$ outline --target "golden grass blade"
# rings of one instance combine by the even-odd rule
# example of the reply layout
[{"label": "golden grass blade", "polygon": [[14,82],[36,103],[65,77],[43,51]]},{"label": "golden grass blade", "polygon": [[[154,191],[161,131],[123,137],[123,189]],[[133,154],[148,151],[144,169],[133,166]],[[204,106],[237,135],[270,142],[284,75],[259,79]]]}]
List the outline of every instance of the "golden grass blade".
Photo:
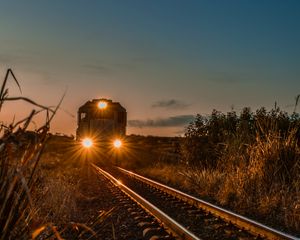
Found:
[{"label": "golden grass blade", "polygon": [[114,240],[116,239],[115,227],[113,221],[112,223],[112,235],[114,236],[112,236]]},{"label": "golden grass blade", "polygon": [[14,189],[17,182],[17,177],[15,176],[12,182],[9,187],[9,190],[6,192],[4,201],[3,201],[0,213],[0,216],[3,216],[4,212],[6,208],[7,203],[10,197],[13,192],[13,188]]},{"label": "golden grass blade", "polygon": [[95,238],[97,234],[96,233],[93,229],[84,224],[79,223],[75,223],[75,224],[78,229],[78,226],[84,229],[86,231],[82,231],[79,235],[78,237],[80,240],[80,238],[84,233],[89,232],[90,232]]},{"label": "golden grass blade", "polygon": [[51,228],[53,231],[55,235],[58,240],[64,240],[61,236],[57,230],[57,227],[56,226],[52,226]]},{"label": "golden grass blade", "polygon": [[30,189],[29,189],[25,178],[20,171],[19,173],[18,171],[18,174],[22,184],[23,190],[25,190],[26,195],[29,203],[31,207],[33,205],[32,200],[30,194]]},{"label": "golden grass blade", "polygon": [[44,232],[44,229],[48,226],[44,226],[40,227],[33,232],[32,235],[32,239],[35,239],[43,230]]}]

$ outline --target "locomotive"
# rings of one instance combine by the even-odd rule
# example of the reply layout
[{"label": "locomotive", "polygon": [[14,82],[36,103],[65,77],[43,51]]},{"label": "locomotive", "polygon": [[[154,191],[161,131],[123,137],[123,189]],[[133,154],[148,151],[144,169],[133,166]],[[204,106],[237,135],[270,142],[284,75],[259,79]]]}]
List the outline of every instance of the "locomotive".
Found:
[{"label": "locomotive", "polygon": [[125,137],[126,133],[127,113],[125,108],[121,106],[120,102],[114,102],[109,99],[102,98],[100,99],[95,99],[87,102],[79,108],[78,113],[78,126],[76,132],[76,139],[82,142],[85,147],[90,147],[93,143],[98,142],[110,142],[112,141],[115,147],[119,147],[121,144],[121,139]]}]

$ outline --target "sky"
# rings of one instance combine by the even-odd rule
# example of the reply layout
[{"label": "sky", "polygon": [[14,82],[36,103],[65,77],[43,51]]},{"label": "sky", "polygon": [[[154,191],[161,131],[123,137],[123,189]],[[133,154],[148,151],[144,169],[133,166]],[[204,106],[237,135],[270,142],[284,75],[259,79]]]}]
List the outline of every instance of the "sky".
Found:
[{"label": "sky", "polygon": [[[284,111],[292,112],[296,97],[300,92],[300,1],[251,0],[185,0],[60,0],[0,0],[0,79],[4,78],[7,69],[11,67],[22,88],[21,94],[13,81],[9,81],[9,95],[29,97],[39,103],[48,106],[56,105],[66,90],[61,109],[55,117],[51,125],[51,131],[55,133],[76,134],[76,114],[79,107],[89,100],[97,98],[108,98],[121,103],[127,109],[128,117],[127,134],[170,136],[178,136],[182,134],[186,125],[198,114],[206,115],[216,109],[225,113],[233,109],[239,113],[243,107],[250,107],[254,110],[263,106],[270,110],[276,102]],[[33,106],[22,102],[7,103],[0,113],[0,120],[7,123],[28,115]],[[35,119],[32,126],[34,129],[45,118],[44,114]]]}]

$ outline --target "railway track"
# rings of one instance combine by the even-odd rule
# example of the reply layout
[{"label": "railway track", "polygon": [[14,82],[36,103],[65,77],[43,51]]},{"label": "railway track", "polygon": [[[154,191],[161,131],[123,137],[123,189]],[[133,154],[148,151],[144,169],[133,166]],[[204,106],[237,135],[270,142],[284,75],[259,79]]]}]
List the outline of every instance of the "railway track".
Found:
[{"label": "railway track", "polygon": [[[144,210],[151,215],[163,226],[161,230],[156,227],[151,227],[151,223],[142,221],[138,224],[145,227],[144,233],[153,231],[157,233],[153,239],[238,239],[242,240],[253,239],[300,239],[271,228],[249,219],[201,200],[169,187],[134,173],[121,168],[106,168],[104,169],[92,164],[97,173],[103,175],[124,192],[128,196],[133,200]],[[160,232],[165,234],[159,234]]]}]

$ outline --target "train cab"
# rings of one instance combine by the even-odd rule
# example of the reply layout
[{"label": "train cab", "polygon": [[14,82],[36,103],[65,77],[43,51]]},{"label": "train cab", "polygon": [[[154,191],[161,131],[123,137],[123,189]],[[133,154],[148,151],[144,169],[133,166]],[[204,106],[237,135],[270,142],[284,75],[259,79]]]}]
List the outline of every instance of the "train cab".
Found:
[{"label": "train cab", "polygon": [[126,133],[127,113],[125,108],[121,106],[120,102],[113,102],[112,100],[103,98],[101,99],[94,99],[85,103],[85,104],[79,107],[77,119],[78,119],[78,126],[76,132],[76,139],[81,140],[88,137],[89,138],[96,139],[100,141],[108,141],[115,138],[124,137]]}]

